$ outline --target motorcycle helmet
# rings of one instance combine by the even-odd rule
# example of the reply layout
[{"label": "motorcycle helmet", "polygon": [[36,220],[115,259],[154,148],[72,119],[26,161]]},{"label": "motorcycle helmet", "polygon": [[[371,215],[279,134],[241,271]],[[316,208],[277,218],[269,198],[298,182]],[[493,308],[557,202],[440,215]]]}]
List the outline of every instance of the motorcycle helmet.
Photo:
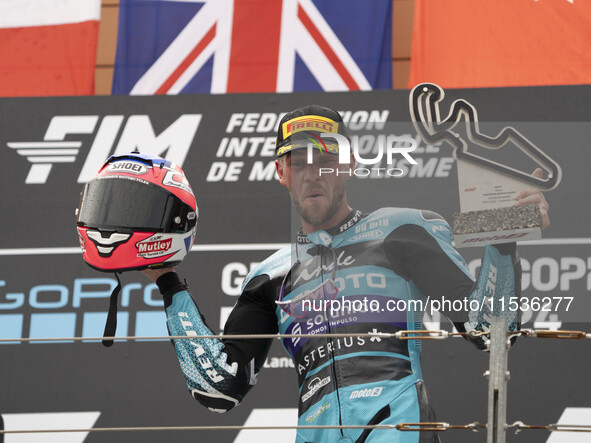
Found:
[{"label": "motorcycle helmet", "polygon": [[92,267],[103,272],[115,272],[176,265],[180,263],[191,249],[195,236],[198,212],[194,194],[181,168],[172,162],[151,154],[132,152],[110,157],[93,178],[84,187],[77,213],[76,223],[84,260]]}]

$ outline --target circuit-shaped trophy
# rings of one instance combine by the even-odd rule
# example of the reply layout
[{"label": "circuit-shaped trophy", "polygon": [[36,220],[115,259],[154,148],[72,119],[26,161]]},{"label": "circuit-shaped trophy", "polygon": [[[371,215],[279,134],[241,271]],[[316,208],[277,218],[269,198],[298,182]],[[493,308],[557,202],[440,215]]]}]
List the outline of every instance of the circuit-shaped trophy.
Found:
[{"label": "circuit-shaped trophy", "polygon": [[[477,111],[471,104],[461,98],[453,102],[446,118],[441,118],[439,105],[444,99],[444,90],[435,84],[425,83],[414,87],[409,96],[411,118],[418,133],[427,144],[446,142],[452,146],[457,163],[460,204],[460,213],[454,214],[453,227],[456,246],[461,247],[537,239],[541,238],[541,214],[537,205],[514,206],[517,194],[529,187],[547,191],[558,186],[562,173],[559,165],[523,135],[512,127],[504,127],[494,138],[480,132]],[[478,147],[496,150],[513,145],[518,148],[533,160],[545,172],[546,178],[539,178],[510,166],[484,157],[474,152]]]}]

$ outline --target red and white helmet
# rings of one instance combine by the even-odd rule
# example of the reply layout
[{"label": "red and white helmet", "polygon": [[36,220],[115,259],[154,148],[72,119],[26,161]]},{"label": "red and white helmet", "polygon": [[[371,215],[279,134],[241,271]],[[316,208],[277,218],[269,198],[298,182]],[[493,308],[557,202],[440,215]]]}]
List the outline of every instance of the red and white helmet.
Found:
[{"label": "red and white helmet", "polygon": [[101,271],[116,272],[179,264],[190,250],[195,236],[198,212],[194,194],[181,168],[173,163],[154,155],[134,152],[110,157],[92,180],[84,186],[77,214],[77,227],[84,260],[91,266]]}]

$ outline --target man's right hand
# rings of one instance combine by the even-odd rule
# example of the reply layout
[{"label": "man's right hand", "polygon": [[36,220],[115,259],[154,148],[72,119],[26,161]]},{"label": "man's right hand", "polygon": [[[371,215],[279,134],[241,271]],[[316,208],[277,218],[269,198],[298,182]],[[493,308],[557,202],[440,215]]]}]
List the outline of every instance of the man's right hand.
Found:
[{"label": "man's right hand", "polygon": [[141,271],[141,272],[154,282],[161,276],[169,272],[176,272],[174,267],[164,267],[162,268],[147,268]]}]

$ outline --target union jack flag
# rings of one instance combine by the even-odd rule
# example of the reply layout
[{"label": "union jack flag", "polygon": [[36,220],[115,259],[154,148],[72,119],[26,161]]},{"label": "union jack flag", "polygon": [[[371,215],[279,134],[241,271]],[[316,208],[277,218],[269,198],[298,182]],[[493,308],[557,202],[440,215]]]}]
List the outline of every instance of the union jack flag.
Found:
[{"label": "union jack flag", "polygon": [[113,93],[139,95],[193,93],[325,91],[365,90],[392,88],[391,53],[391,29],[392,19],[391,0],[120,0],[119,29],[113,87]]}]

